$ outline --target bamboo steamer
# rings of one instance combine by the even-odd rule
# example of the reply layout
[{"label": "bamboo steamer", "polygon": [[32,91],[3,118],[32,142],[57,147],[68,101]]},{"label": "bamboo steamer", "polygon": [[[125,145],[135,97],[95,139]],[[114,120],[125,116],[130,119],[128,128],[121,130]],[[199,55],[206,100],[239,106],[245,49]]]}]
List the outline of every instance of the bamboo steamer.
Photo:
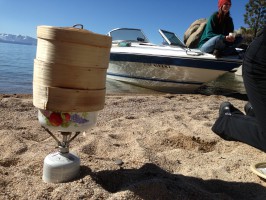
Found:
[{"label": "bamboo steamer", "polygon": [[33,79],[35,83],[37,83],[48,86],[56,87],[60,87],[67,88],[92,90],[95,89],[105,89],[106,77],[106,68],[91,68],[80,66],[67,65],[63,64],[49,63],[41,61],[34,59],[34,75]]},{"label": "bamboo steamer", "polygon": [[34,62],[33,89],[33,102],[34,106],[40,109],[62,112],[86,112],[95,111],[103,109],[105,100],[105,95],[106,73],[109,61],[111,42],[111,37],[94,33],[87,30],[69,27],[37,26],[37,47],[36,58]]}]

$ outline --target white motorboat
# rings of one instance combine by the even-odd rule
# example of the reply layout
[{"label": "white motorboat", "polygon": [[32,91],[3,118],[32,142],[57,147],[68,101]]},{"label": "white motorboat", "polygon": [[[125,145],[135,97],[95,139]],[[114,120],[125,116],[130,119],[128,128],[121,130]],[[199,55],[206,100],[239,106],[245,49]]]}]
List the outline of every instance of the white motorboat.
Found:
[{"label": "white motorboat", "polygon": [[155,90],[171,92],[177,93],[182,92],[189,92],[193,91],[205,83],[215,79],[219,76],[240,66],[243,61],[236,56],[234,57],[215,58],[212,54],[203,53],[197,49],[188,49],[174,33],[160,29],[159,31],[164,40],[163,45],[157,45],[150,43],[148,39],[142,31],[141,29],[123,28],[118,28],[109,32],[108,35],[112,37],[112,45],[109,66],[107,70],[107,78],[114,79],[120,81]]}]

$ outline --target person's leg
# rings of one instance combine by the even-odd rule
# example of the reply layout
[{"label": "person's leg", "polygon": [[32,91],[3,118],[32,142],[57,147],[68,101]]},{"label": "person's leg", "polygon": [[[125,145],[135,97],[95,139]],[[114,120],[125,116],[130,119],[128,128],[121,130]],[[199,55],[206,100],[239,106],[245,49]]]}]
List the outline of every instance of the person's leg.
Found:
[{"label": "person's leg", "polygon": [[[248,144],[264,151],[266,151],[266,77],[266,66],[265,53],[266,49],[265,38],[263,34],[256,37],[247,49],[246,52],[243,63],[243,79],[248,98],[252,106],[254,112],[254,116],[244,115],[238,112],[234,112],[234,108],[231,113],[225,112],[221,115],[219,117],[212,128],[213,131],[222,137],[226,139],[234,139]],[[229,109],[223,109],[225,111]]]},{"label": "person's leg", "polygon": [[200,49],[202,52],[209,53],[213,53],[213,52],[215,49],[220,50],[224,48],[225,48],[225,44],[223,42],[223,37],[219,35],[217,36],[216,36],[210,39],[205,43],[204,43]]},{"label": "person's leg", "polygon": [[[244,61],[243,64],[243,78],[244,84],[248,97],[249,101],[251,104],[256,118],[263,131],[265,132],[265,136],[263,137],[266,137],[266,70],[264,66],[263,65],[259,65],[250,62]],[[266,147],[266,142],[265,145]]]},{"label": "person's leg", "polygon": [[223,51],[222,49],[222,54],[225,56],[232,55],[236,55],[238,54],[236,50],[236,47],[238,47],[242,41],[243,39],[243,37],[242,36],[238,36],[234,39],[236,40],[232,43],[225,42],[225,45]]},{"label": "person's leg", "polygon": [[241,35],[237,35],[235,38],[235,40],[233,44],[233,46],[236,47],[234,48],[239,47],[243,40],[243,37]]},{"label": "person's leg", "polygon": [[226,140],[233,140],[242,142],[250,145],[254,147],[262,150],[266,152],[266,141],[266,137],[263,132],[256,118],[249,116],[245,115],[240,111],[233,106],[231,104],[230,108],[230,112],[226,112],[221,114],[215,122],[211,130],[222,138]]}]

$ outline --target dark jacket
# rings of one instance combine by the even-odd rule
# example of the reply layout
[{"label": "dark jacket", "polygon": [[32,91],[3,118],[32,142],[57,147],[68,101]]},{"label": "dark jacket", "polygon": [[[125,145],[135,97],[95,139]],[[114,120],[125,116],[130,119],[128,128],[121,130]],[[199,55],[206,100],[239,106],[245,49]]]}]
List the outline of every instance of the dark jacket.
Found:
[{"label": "dark jacket", "polygon": [[218,12],[216,12],[212,15],[211,15],[207,22],[206,26],[202,35],[198,47],[199,45],[199,48],[207,41],[213,37],[218,35],[222,35],[223,37],[227,36],[230,32],[234,32],[234,26],[232,18],[228,15],[227,18],[226,16],[223,22],[219,23],[218,14]]}]

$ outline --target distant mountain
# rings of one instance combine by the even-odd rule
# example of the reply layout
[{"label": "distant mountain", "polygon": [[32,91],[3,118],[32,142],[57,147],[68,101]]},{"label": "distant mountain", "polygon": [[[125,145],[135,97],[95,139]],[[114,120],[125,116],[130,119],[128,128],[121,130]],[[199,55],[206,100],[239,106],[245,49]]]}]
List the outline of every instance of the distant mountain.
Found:
[{"label": "distant mountain", "polygon": [[16,44],[33,45],[37,45],[37,39],[27,36],[17,35],[10,34],[0,33],[0,42],[3,43],[12,43]]}]

